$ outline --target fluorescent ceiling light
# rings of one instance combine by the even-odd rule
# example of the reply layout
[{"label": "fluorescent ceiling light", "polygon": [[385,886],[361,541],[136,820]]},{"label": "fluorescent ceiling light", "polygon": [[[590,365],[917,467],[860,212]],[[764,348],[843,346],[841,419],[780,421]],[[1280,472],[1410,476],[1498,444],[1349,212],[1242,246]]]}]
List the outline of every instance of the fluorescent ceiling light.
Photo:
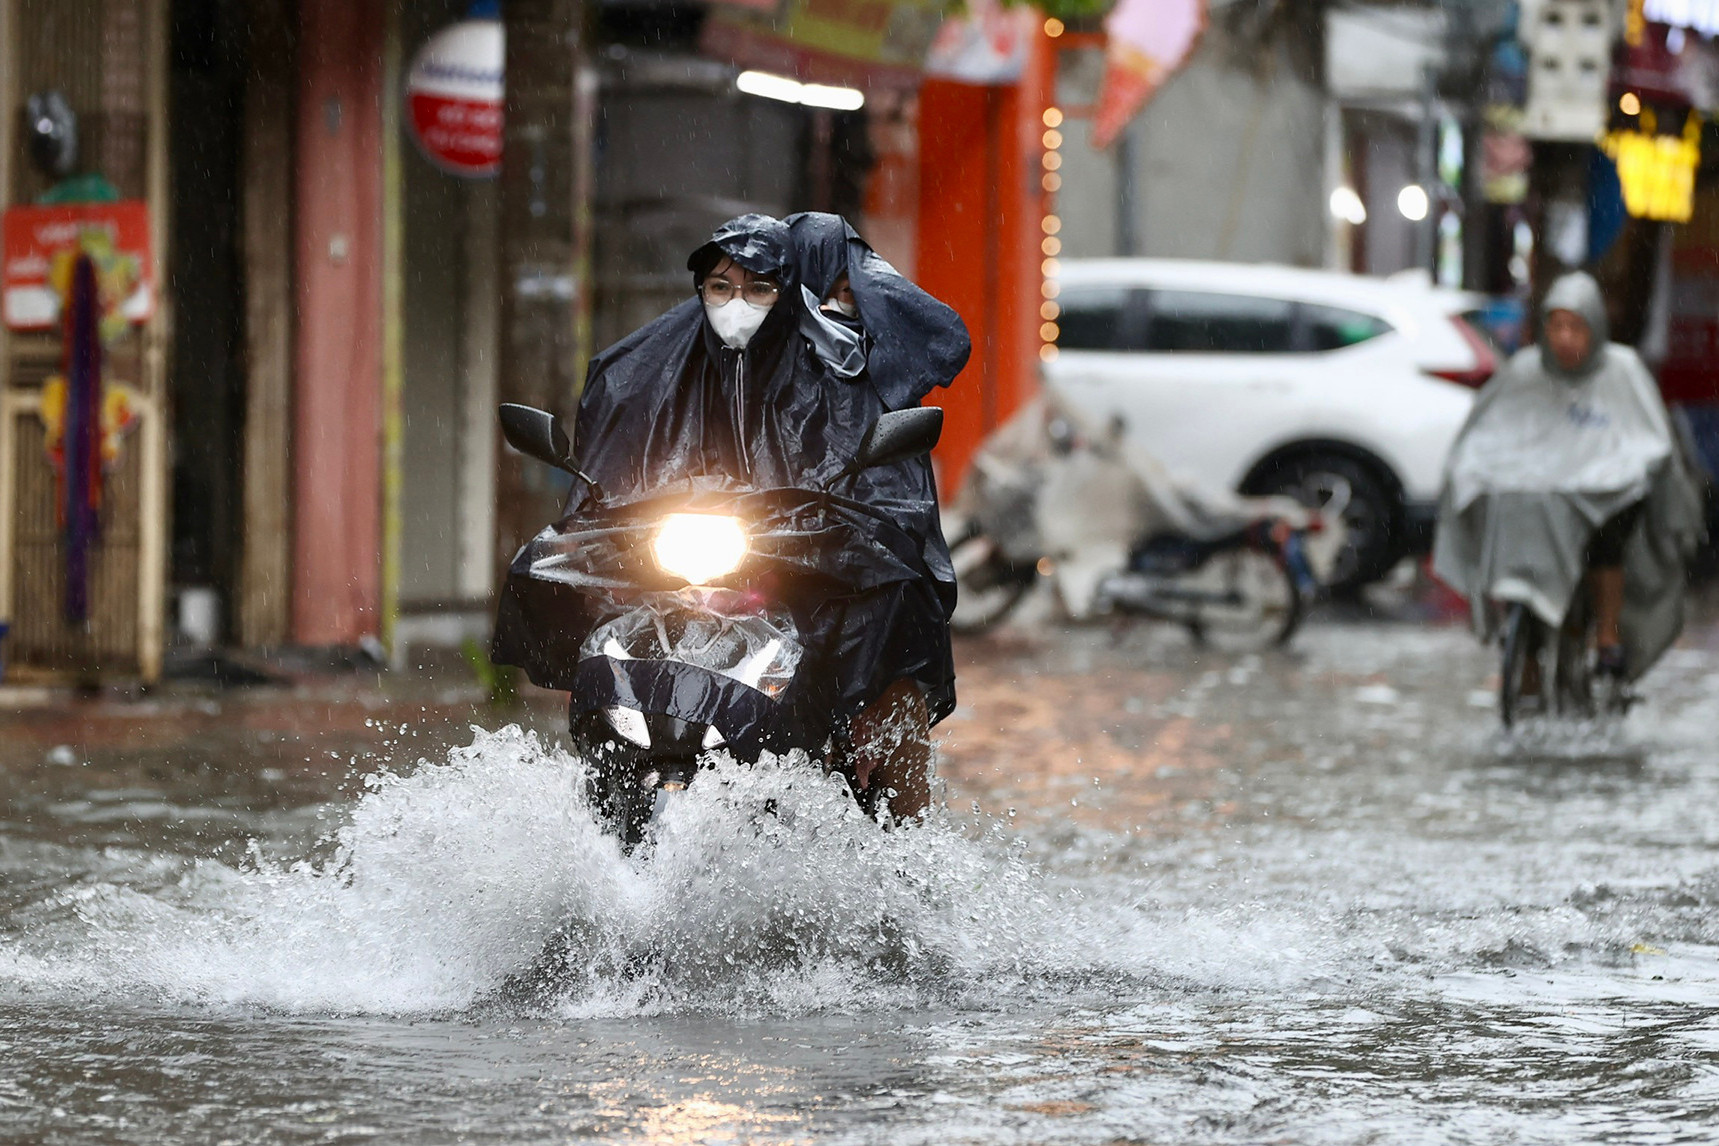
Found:
[{"label": "fluorescent ceiling light", "polygon": [[864,106],[865,96],[860,89],[814,84],[803,84],[791,78],[770,73],[748,70],[736,77],[736,86],[741,92],[756,96],[813,107],[847,111],[857,110]]},{"label": "fluorescent ceiling light", "polygon": [[864,106],[865,98],[864,94],[860,89],[814,84],[807,84],[802,86],[798,101],[807,106],[846,111],[857,110]]},{"label": "fluorescent ceiling light", "polygon": [[744,71],[736,79],[736,85],[739,90],[747,94],[788,102],[798,103],[803,84],[790,78],[759,71]]}]

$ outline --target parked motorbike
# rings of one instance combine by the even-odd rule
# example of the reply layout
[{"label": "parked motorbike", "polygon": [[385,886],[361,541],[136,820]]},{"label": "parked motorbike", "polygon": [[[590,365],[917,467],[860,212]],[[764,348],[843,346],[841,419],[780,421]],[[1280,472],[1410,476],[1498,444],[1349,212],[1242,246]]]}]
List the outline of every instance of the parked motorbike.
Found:
[{"label": "parked motorbike", "polygon": [[[929,407],[886,413],[867,431],[857,457],[822,489],[713,489],[609,505],[600,488],[571,462],[568,436],[551,414],[527,407],[504,404],[500,412],[505,438],[518,451],[573,475],[592,487],[594,507],[541,534],[514,561],[552,600],[534,613],[565,620],[564,631],[535,633],[543,657],[571,668],[569,725],[575,751],[594,769],[590,784],[594,804],[628,847],[638,843],[667,800],[691,783],[710,753],[722,748],[741,760],[799,749],[826,771],[842,773],[857,793],[845,731],[833,717],[830,639],[820,609],[858,590],[864,572],[918,547],[892,520],[839,492],[846,480],[871,467],[891,465],[930,452],[941,434],[942,410]],[[874,793],[859,797],[869,813]]]},{"label": "parked motorbike", "polygon": [[983,633],[1009,616],[1037,583],[1049,578],[1073,618],[1102,615],[1159,619],[1182,625],[1196,641],[1240,650],[1282,644],[1292,638],[1320,584],[1317,567],[1328,569],[1341,545],[1340,511],[1313,511],[1287,498],[1212,498],[1200,503],[1141,461],[1124,456],[1120,425],[1096,434],[1049,406],[1028,410],[977,455],[959,504],[961,520],[949,533],[960,598],[951,624],[958,633]]}]

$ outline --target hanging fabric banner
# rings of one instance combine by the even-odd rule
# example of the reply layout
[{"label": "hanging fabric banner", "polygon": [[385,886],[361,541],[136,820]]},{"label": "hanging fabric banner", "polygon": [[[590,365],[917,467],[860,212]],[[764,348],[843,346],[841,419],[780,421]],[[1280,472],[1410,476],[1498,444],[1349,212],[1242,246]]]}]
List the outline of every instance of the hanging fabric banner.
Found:
[{"label": "hanging fabric banner", "polygon": [[104,474],[118,458],[120,438],[136,423],[137,394],[129,387],[104,377],[104,349],[126,333],[137,308],[127,304],[136,297],[142,257],[125,254],[116,247],[112,230],[99,226],[79,226],[71,245],[52,250],[42,283],[23,288],[52,292],[49,303],[31,302],[29,308],[54,314],[62,332],[61,370],[43,385],[40,412],[44,423],[46,452],[57,476],[56,516],[62,535],[65,572],[63,614],[68,623],[81,624],[88,620],[91,565],[99,538]]},{"label": "hanging fabric banner", "polygon": [[73,266],[69,303],[64,317],[66,374],[66,394],[63,413],[61,502],[60,513],[65,546],[65,585],[64,612],[67,622],[82,623],[88,619],[89,561],[98,536],[102,470],[100,452],[101,378],[100,308],[95,263],[86,253],[78,255]]},{"label": "hanging fabric banner", "polygon": [[1097,103],[1091,137],[1094,148],[1108,147],[1132,118],[1149,101],[1166,79],[1185,62],[1206,25],[1206,0],[1120,0],[1104,21],[1107,38],[1105,71]]}]

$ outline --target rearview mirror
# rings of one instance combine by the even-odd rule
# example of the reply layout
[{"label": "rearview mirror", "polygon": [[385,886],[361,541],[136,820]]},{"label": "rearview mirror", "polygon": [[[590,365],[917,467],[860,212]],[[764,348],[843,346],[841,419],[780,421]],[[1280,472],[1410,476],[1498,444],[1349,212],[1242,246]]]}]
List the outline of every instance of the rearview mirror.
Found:
[{"label": "rearview mirror", "polygon": [[505,439],[513,448],[526,455],[570,474],[587,484],[598,503],[604,500],[603,488],[592,478],[577,467],[571,457],[571,442],[559,420],[549,412],[519,404],[508,403],[500,405],[498,413]]},{"label": "rearview mirror", "polygon": [[872,426],[863,440],[854,466],[855,470],[890,465],[929,453],[940,441],[944,412],[940,407],[930,406],[884,413]]},{"label": "rearview mirror", "polygon": [[557,418],[548,412],[524,405],[508,403],[499,406],[499,416],[505,439],[515,450],[551,466],[569,472],[575,472],[570,458],[571,441]]}]

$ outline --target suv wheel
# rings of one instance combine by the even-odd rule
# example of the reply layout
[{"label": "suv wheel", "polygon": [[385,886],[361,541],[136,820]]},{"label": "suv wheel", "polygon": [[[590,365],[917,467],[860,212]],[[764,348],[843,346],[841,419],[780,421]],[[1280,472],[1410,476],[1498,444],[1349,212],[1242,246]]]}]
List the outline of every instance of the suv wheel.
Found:
[{"label": "suv wheel", "polygon": [[1398,557],[1396,539],[1401,508],[1396,497],[1374,468],[1341,454],[1317,453],[1287,458],[1251,484],[1261,493],[1287,495],[1306,505],[1339,514],[1346,528],[1346,545],[1336,558],[1329,587],[1335,593],[1351,593],[1385,575]]}]

